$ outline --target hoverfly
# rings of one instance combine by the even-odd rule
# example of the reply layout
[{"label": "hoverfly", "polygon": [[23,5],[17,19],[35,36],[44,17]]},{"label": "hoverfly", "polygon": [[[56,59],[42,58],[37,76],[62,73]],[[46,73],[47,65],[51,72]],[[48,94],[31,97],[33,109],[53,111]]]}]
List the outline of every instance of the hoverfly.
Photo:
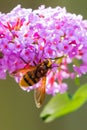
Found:
[{"label": "hoverfly", "polygon": [[[48,70],[52,68],[52,63],[51,58],[50,59],[46,59],[42,62],[38,64],[35,66],[30,66],[27,68],[20,69],[16,71],[12,72],[13,77],[14,76],[19,73],[22,73],[23,75],[19,82],[19,84],[20,86],[25,88],[31,86],[32,86],[39,82],[40,80],[40,86],[35,89],[34,91],[34,95],[35,103],[37,108],[40,108],[43,102],[45,97],[46,81],[46,75],[48,71]],[[62,58],[64,56],[60,56],[62,57],[59,57],[52,59],[53,60]]]}]

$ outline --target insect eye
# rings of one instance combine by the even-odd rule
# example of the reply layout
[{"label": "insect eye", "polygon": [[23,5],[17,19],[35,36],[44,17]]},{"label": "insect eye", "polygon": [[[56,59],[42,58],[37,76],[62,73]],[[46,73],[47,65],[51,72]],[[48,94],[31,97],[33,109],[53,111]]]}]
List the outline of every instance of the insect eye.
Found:
[{"label": "insect eye", "polygon": [[46,66],[48,64],[48,60],[46,60],[45,62]]}]

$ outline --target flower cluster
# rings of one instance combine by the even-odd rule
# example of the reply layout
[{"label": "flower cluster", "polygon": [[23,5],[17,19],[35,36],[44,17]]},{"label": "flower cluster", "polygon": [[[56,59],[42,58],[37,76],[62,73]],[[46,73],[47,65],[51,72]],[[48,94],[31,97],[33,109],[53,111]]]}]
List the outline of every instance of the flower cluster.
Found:
[{"label": "flower cluster", "polygon": [[[62,93],[66,91],[67,89],[67,84],[63,82],[64,79],[69,78],[75,78],[76,75],[81,76],[81,75],[86,73],[87,71],[87,60],[86,62],[87,54],[87,21],[83,19],[81,15],[76,16],[78,15],[72,14],[67,12],[65,8],[58,7],[54,8],[49,7],[47,8],[46,9],[44,5],[41,6],[36,10],[21,8],[20,4],[18,6],[13,9],[10,13],[4,14],[0,13],[0,79],[4,79],[6,78],[6,74],[7,72],[10,74],[15,71],[19,70],[25,67],[27,63],[31,66],[35,66],[35,62],[37,66],[42,60],[42,62],[46,59],[52,59],[53,64],[53,69],[49,70],[46,76],[47,77],[46,88],[46,93],[49,94],[53,94],[53,95],[58,92]],[[26,90],[28,91],[37,87],[37,83],[36,85],[27,87]],[[69,68],[69,64],[73,65],[72,66],[72,72],[70,72]],[[21,78],[16,77],[15,78],[18,83],[20,79]],[[55,60],[56,57],[63,57],[58,59]],[[78,60],[78,64],[74,61]],[[54,67],[57,65],[59,67]],[[53,62],[56,61],[55,63]]]}]

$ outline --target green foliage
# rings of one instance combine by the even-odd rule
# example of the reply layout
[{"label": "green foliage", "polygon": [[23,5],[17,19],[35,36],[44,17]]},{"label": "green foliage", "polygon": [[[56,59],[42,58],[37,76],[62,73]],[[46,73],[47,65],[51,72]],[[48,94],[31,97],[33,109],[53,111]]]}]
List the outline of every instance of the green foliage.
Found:
[{"label": "green foliage", "polygon": [[75,83],[78,87],[80,84],[80,79],[81,78],[77,77],[75,79]]},{"label": "green foliage", "polygon": [[67,93],[62,94],[58,94],[52,98],[49,102],[45,107],[40,116],[41,116],[42,119],[46,122],[50,122],[54,120],[55,119],[70,113],[78,109],[86,102],[87,98],[87,84],[83,85],[76,91],[74,95],[72,95],[72,96]]}]

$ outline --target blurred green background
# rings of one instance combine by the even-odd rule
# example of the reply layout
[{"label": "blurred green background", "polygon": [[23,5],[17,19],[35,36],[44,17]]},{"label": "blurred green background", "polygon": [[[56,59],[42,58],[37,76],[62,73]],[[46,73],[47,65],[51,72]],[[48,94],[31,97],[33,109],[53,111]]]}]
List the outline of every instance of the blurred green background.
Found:
[{"label": "blurred green background", "polygon": [[[77,111],[66,116],[58,119],[50,123],[46,124],[40,119],[39,115],[42,109],[37,109],[35,106],[33,96],[33,91],[29,93],[26,92],[20,89],[18,85],[14,80],[8,76],[6,80],[5,81],[1,80],[0,81],[0,130],[42,130],[49,130],[47,129],[54,130],[83,130],[81,129],[87,130],[87,104],[86,104],[81,108]],[[13,9],[16,5],[20,4],[25,8],[30,8],[35,9],[42,4],[44,4],[47,6],[55,7],[59,5],[59,6],[64,7],[64,6],[66,7],[68,12],[79,14],[82,14],[85,19],[87,18],[87,0],[30,0],[0,0],[0,11],[4,13],[6,13]],[[68,89],[72,92],[75,88],[76,89],[73,83],[73,81],[69,80],[68,83],[70,88]],[[45,104],[50,98],[50,96],[47,96],[46,99]]]}]

